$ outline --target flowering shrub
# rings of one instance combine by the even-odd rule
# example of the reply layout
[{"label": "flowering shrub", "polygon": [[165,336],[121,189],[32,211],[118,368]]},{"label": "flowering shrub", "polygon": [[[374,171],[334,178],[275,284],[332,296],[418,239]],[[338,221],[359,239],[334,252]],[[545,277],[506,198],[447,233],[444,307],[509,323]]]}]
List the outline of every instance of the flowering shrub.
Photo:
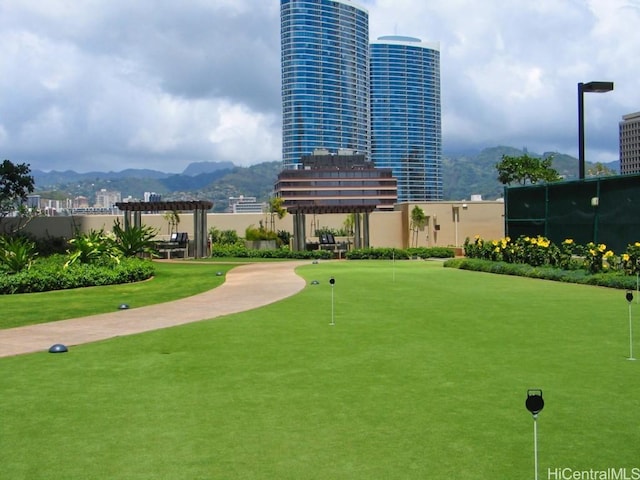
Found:
[{"label": "flowering shrub", "polygon": [[636,242],[633,244],[628,245],[626,252],[622,254],[621,259],[621,268],[629,275],[636,275],[640,273],[640,242]]},{"label": "flowering shrub", "polygon": [[526,264],[534,267],[543,266],[555,267],[564,270],[572,270],[582,267],[592,274],[610,271],[623,272],[628,275],[640,274],[640,241],[628,246],[627,251],[619,257],[604,244],[596,244],[591,242],[584,246],[578,245],[571,239],[566,239],[558,246],[545,237],[541,236],[534,237],[522,236],[514,241],[509,237],[498,240],[488,241],[476,236],[473,241],[465,240],[464,249],[466,258],[475,258],[487,260]]},{"label": "flowering shrub", "polygon": [[614,253],[610,250],[607,250],[606,244],[599,244],[597,245],[590,241],[586,246],[586,249],[584,255],[585,267],[592,273],[598,273],[610,268],[612,266],[616,264],[614,257]]}]

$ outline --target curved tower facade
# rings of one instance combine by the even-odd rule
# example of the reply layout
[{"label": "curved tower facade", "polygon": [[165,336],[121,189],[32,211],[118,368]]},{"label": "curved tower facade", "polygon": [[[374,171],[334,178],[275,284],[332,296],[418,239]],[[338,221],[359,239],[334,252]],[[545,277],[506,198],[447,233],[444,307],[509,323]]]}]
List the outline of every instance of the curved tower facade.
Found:
[{"label": "curved tower facade", "polygon": [[293,168],[300,163],[302,155],[311,155],[315,149],[324,148],[334,152],[343,149],[369,154],[369,50],[368,11],[349,0],[281,0],[281,51],[282,73],[283,135],[283,168]]},{"label": "curved tower facade", "polygon": [[417,38],[398,36],[384,36],[370,44],[371,119],[371,143],[370,158],[377,167],[390,167],[398,181],[398,202],[442,200],[441,148],[440,52],[438,43],[426,43]]}]

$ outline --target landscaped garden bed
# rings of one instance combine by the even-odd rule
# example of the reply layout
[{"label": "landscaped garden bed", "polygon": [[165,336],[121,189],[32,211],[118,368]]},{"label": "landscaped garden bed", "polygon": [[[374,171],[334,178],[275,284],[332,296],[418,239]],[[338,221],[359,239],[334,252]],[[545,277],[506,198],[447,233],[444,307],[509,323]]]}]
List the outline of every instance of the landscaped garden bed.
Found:
[{"label": "landscaped garden bed", "polygon": [[132,227],[124,230],[117,221],[113,228],[113,233],[107,234],[103,230],[77,234],[73,239],[69,240],[67,253],[40,257],[35,242],[23,236],[17,235],[0,237],[0,294],[31,293],[74,288],[135,282],[150,278],[154,272],[153,263],[148,259],[138,258],[142,255],[151,256],[156,252],[153,241],[156,232],[148,227]]},{"label": "landscaped garden bed", "polygon": [[603,244],[589,243],[585,245],[578,245],[571,239],[566,239],[559,246],[542,236],[532,237],[522,236],[514,241],[509,236],[499,240],[485,240],[476,236],[474,240],[466,239],[464,246],[465,258],[450,259],[443,265],[447,267],[501,274],[523,276],[572,283],[595,285],[623,289],[637,289],[640,270],[640,242],[629,244],[626,251],[618,255]]}]

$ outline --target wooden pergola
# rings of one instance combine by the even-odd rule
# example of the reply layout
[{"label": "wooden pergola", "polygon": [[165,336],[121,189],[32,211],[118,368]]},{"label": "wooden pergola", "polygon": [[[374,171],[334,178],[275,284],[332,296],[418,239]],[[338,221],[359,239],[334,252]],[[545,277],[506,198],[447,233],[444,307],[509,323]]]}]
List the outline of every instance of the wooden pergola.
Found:
[{"label": "wooden pergola", "polygon": [[376,206],[366,205],[333,205],[311,204],[299,204],[295,205],[287,206],[287,212],[291,214],[293,218],[293,231],[294,240],[293,249],[297,251],[303,251],[306,247],[306,214],[354,214],[354,248],[366,248],[370,246],[370,238],[369,219],[370,213],[376,209]]},{"label": "wooden pergola", "polygon": [[143,202],[122,202],[116,203],[116,207],[123,211],[124,215],[124,228],[127,229],[132,225],[139,228],[142,224],[141,219],[142,213],[148,212],[153,213],[167,211],[173,211],[182,212],[184,211],[193,212],[194,224],[194,251],[193,253],[195,258],[201,258],[207,255],[207,213],[213,206],[213,202],[204,200],[198,200],[194,201],[165,201]]}]

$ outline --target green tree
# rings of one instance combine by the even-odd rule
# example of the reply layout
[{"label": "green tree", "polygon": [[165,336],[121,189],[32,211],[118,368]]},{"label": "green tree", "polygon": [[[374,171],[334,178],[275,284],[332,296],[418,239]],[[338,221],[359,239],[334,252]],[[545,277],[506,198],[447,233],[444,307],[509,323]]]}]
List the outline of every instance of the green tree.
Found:
[{"label": "green tree", "polygon": [[[30,172],[30,168],[28,164],[15,164],[10,161],[5,159],[0,165],[0,220],[17,210],[24,217],[28,217],[28,212],[22,204],[26,201],[28,194],[34,192],[34,179]],[[16,229],[20,228],[19,224]]]},{"label": "green tree", "polygon": [[424,229],[426,222],[427,218],[423,209],[416,205],[411,211],[411,224],[410,228],[412,233],[412,242],[413,246],[417,247],[419,231]]},{"label": "green tree", "polygon": [[355,218],[355,214],[353,213],[349,213],[351,214],[348,214],[343,223],[343,228],[348,237],[354,235]]},{"label": "green tree", "polygon": [[284,199],[280,197],[271,197],[269,200],[268,209],[270,217],[270,229],[273,233],[275,230],[275,217],[277,216],[278,219],[282,219],[286,214],[286,210],[283,206]]},{"label": "green tree", "polygon": [[181,220],[179,214],[177,210],[168,211],[163,214],[163,219],[168,222],[169,235],[174,234],[172,233],[177,232],[177,228]]},{"label": "green tree", "polygon": [[611,176],[616,175],[616,172],[611,169],[601,162],[596,162],[593,167],[592,167],[587,170],[587,175],[591,177]]},{"label": "green tree", "polygon": [[503,155],[502,160],[495,165],[498,172],[498,179],[502,184],[509,185],[513,183],[517,183],[521,185],[538,183],[540,181],[547,182],[551,182],[560,180],[560,175],[555,169],[551,167],[553,159],[552,155],[543,159],[532,157],[525,153],[524,155],[515,157],[513,156]]}]

